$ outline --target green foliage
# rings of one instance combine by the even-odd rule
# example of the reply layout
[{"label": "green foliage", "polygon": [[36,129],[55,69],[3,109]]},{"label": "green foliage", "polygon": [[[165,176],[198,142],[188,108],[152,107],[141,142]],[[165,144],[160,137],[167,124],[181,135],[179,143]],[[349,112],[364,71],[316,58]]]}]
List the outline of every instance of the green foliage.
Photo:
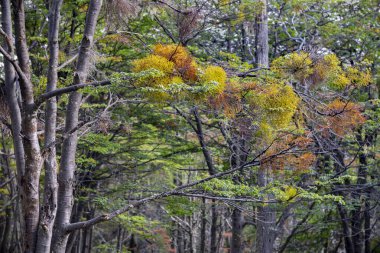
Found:
[{"label": "green foliage", "polygon": [[195,201],[191,201],[189,198],[185,197],[181,197],[174,196],[166,198],[166,208],[169,214],[170,215],[179,216],[181,217],[186,216],[190,216],[199,209],[199,204]]},{"label": "green foliage", "polygon": [[144,238],[155,238],[152,236],[155,236],[151,233],[160,223],[161,222],[147,220],[147,218],[143,216],[138,215],[134,215],[122,214],[117,217],[117,222],[123,226],[128,232],[135,234]]}]

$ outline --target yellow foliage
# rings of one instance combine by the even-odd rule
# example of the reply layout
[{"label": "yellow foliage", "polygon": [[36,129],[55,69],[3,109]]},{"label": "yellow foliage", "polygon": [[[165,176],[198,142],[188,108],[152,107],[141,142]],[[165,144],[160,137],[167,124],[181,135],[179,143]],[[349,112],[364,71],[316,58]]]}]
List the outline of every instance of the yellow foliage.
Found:
[{"label": "yellow foliage", "polygon": [[350,82],[356,86],[361,87],[366,86],[370,83],[372,82],[372,78],[369,69],[363,70],[365,71],[360,71],[359,69],[351,67],[350,66],[347,70],[347,77],[350,81]]},{"label": "yellow foliage", "polygon": [[155,100],[159,100],[163,101],[172,99],[175,92],[175,98],[186,97],[190,99],[203,99],[207,98],[211,95],[217,95],[222,94],[226,86],[227,75],[223,68],[216,66],[208,66],[202,71],[198,71],[198,67],[195,61],[186,48],[182,46],[173,44],[169,45],[157,44],[153,49],[153,53],[141,59],[133,61],[133,72],[138,73],[150,70],[155,70],[159,72],[143,74],[135,82],[136,86],[147,88],[155,88],[153,89],[145,89],[148,91],[147,96]]},{"label": "yellow foliage", "polygon": [[140,86],[144,86],[157,87],[161,85],[165,86],[171,83],[172,77],[174,73],[174,63],[169,61],[164,57],[156,55],[149,55],[141,59],[135,60],[133,63],[133,72],[140,72],[145,70],[154,69],[161,71],[163,75],[158,77],[152,77],[144,78],[137,83]]},{"label": "yellow foliage", "polygon": [[332,88],[343,89],[349,85],[353,85],[355,87],[360,87],[368,85],[372,81],[370,71],[367,69],[361,70],[357,68],[349,67],[346,69],[341,68],[341,62],[335,54],[328,54],[319,59],[312,60],[309,54],[304,52],[292,53],[276,59],[272,62],[272,70],[282,77],[295,79],[303,85],[306,81],[312,85],[321,84],[326,84]]},{"label": "yellow foliage", "polygon": [[326,54],[321,60],[317,61],[314,67],[315,71],[314,76],[314,83],[318,83],[325,82],[331,87],[339,89],[343,89],[345,87],[350,84],[350,81],[340,66],[341,62],[340,61],[335,54]]},{"label": "yellow foliage", "polygon": [[264,137],[266,139],[271,139],[273,136],[273,132],[274,130],[272,126],[270,125],[265,121],[261,121],[258,125],[258,130],[256,134],[257,136]]},{"label": "yellow foliage", "polygon": [[252,91],[249,101],[252,106],[257,110],[261,111],[262,114],[261,117],[263,121],[268,123],[272,128],[277,129],[283,128],[287,126],[290,122],[297,108],[299,101],[298,97],[290,86],[282,84],[271,84],[271,85],[263,87],[258,91]]},{"label": "yellow foliage", "polygon": [[171,81],[171,84],[179,84],[184,83],[183,79],[179,76],[174,76]]},{"label": "yellow foliage", "polygon": [[214,89],[212,89],[212,93],[214,93],[218,94],[222,93],[226,85],[227,74],[226,73],[223,68],[222,68],[218,66],[209,66],[205,69],[204,73],[201,78],[201,81],[205,83],[215,82],[218,84],[216,84]]},{"label": "yellow foliage", "polygon": [[297,194],[297,189],[295,187],[291,186],[286,186],[284,191],[286,198],[285,200],[290,200],[294,198]]},{"label": "yellow foliage", "polygon": [[275,59],[272,63],[272,70],[277,73],[283,76],[291,76],[300,81],[302,81],[308,77],[313,73],[312,65],[312,61],[309,54],[304,52],[297,53],[295,52],[279,58]]}]

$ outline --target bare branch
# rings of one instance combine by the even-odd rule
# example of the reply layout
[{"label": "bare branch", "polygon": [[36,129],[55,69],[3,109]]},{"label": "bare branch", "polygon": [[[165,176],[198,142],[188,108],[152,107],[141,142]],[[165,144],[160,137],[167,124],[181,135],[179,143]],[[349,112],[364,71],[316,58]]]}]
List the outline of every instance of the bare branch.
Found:
[{"label": "bare branch", "polygon": [[1,46],[0,47],[0,52],[12,65],[15,69],[20,78],[26,83],[30,83],[29,79],[28,79],[24,73],[21,68],[13,57]]},{"label": "bare branch", "polygon": [[75,85],[73,85],[59,89],[54,90],[50,92],[47,92],[41,95],[37,100],[35,104],[35,108],[39,108],[37,107],[42,104],[45,101],[53,97],[68,93],[82,89],[86,87],[93,86],[91,87],[103,86],[111,84],[111,81],[109,80],[106,80],[102,81],[97,81],[89,83],[83,83]]},{"label": "bare branch", "polygon": [[77,58],[79,54],[78,53],[76,54],[70,58],[70,59],[63,63],[59,66],[58,67],[57,69],[58,71],[65,67],[71,63]]}]

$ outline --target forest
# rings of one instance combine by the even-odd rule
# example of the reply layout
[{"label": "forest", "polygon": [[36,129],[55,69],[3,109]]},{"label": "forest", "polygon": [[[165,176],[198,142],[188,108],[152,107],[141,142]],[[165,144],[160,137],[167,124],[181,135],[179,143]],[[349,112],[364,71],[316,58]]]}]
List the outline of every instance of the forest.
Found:
[{"label": "forest", "polygon": [[380,0],[42,0],[0,0],[1,10],[0,47],[0,253],[293,253],[380,253]]}]

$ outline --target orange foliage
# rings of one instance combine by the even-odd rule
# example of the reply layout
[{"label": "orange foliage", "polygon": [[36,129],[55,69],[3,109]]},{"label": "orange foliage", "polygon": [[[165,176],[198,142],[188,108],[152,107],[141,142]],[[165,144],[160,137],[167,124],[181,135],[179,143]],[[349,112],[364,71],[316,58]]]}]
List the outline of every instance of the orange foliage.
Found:
[{"label": "orange foliage", "polygon": [[292,169],[298,171],[304,171],[310,168],[314,163],[316,159],[315,155],[308,151],[309,147],[313,144],[313,140],[305,135],[303,136],[295,136],[291,134],[287,134],[279,137],[281,141],[277,141],[270,147],[265,156],[261,165],[261,167],[270,169],[271,170],[282,170],[287,168]]},{"label": "orange foliage", "polygon": [[342,136],[349,133],[360,125],[364,123],[366,118],[361,114],[360,110],[360,106],[354,103],[350,102],[344,102],[340,100],[335,100],[327,106],[328,110],[329,117],[327,118],[325,128],[326,130],[330,129],[336,134]]},{"label": "orange foliage", "polygon": [[158,44],[154,46],[153,53],[156,55],[164,57],[169,61],[174,62],[175,68],[184,80],[189,81],[195,81],[197,72],[197,66],[195,61],[185,47],[178,45],[172,44],[168,45]]},{"label": "orange foliage", "polygon": [[232,118],[242,109],[242,106],[240,93],[240,89],[236,86],[230,83],[226,85],[224,92],[219,94],[220,95],[214,96],[209,98],[209,103],[212,108],[216,110],[222,110],[227,117]]}]

